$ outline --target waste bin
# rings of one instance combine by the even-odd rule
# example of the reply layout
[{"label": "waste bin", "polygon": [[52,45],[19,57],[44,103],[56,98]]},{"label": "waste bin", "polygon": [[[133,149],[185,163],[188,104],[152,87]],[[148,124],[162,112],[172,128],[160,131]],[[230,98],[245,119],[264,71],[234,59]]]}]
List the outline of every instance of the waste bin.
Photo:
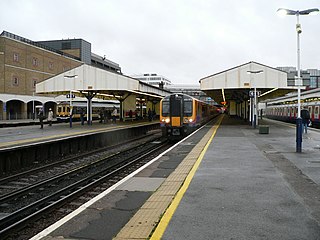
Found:
[{"label": "waste bin", "polygon": [[259,134],[269,134],[269,126],[267,125],[259,125]]}]

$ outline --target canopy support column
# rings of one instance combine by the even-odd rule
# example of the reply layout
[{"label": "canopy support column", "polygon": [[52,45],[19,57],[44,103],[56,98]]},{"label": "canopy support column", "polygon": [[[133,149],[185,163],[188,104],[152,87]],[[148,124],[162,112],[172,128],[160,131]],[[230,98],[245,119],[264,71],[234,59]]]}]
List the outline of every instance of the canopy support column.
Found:
[{"label": "canopy support column", "polygon": [[84,94],[87,99],[87,123],[88,125],[92,125],[92,100],[94,96],[95,98],[96,93],[94,92],[90,92],[86,93],[81,93]]}]

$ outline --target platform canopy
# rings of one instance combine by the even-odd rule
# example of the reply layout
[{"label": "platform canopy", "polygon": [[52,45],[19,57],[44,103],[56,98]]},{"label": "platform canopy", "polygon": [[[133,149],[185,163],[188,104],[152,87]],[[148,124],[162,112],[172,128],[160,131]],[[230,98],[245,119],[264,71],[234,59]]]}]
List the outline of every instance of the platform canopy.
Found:
[{"label": "platform canopy", "polygon": [[283,71],[252,61],[242,65],[217,73],[200,79],[200,89],[213,99],[218,103],[234,101],[239,102],[239,103],[250,99],[250,91],[253,91],[255,87],[257,91],[260,94],[259,101],[285,95],[289,92],[296,91],[296,87],[287,86],[287,73]]},{"label": "platform canopy", "polygon": [[80,66],[55,76],[36,84],[36,93],[41,94],[54,94],[58,95],[63,94],[67,94],[71,93],[80,96],[82,96],[90,94],[96,97],[106,99],[113,99],[122,100],[132,94],[138,96],[147,98],[150,100],[159,100],[172,93],[168,91],[142,82],[138,80],[124,75],[111,72],[88,65],[84,64]]}]

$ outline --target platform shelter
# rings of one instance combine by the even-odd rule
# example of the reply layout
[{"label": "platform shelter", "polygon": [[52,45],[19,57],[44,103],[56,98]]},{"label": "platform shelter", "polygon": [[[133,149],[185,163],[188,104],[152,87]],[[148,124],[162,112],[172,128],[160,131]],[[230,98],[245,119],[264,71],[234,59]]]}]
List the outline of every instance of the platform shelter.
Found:
[{"label": "platform shelter", "polygon": [[141,110],[142,113],[142,103],[146,103],[146,107],[157,112],[159,109],[159,103],[162,98],[170,94],[172,92],[142,82],[138,80],[124,75],[111,72],[88,65],[84,64],[80,66],[50,78],[36,85],[36,93],[51,94],[59,95],[63,94],[71,96],[70,102],[72,103],[72,97],[75,95],[85,97],[88,99],[88,105],[87,109],[88,119],[92,120],[92,112],[91,102],[93,97],[101,98],[107,100],[120,100],[120,119],[124,119],[124,114],[128,111],[137,109],[136,102],[140,102]]},{"label": "platform shelter", "polygon": [[[252,61],[200,79],[200,89],[217,102],[228,106],[229,114],[242,117],[242,118],[251,120],[254,108],[258,106],[258,103],[264,100],[282,96],[297,89],[296,87],[290,86],[287,85],[287,73],[278,69],[267,66],[265,65]],[[256,105],[254,103],[256,99]]]}]

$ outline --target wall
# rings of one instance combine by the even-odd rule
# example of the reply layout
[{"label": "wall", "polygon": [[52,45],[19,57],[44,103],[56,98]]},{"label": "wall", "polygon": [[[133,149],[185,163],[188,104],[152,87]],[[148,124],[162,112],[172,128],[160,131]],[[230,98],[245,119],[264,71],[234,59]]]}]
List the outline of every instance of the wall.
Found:
[{"label": "wall", "polygon": [[[32,95],[35,90],[34,86],[35,82],[38,83],[44,80],[67,70],[80,66],[82,62],[74,60],[46,50],[11,39],[3,37],[0,37],[0,49],[5,49],[5,67],[1,61],[1,56],[0,59],[0,67],[4,69],[5,74],[4,83],[2,79],[3,88],[0,83],[0,92],[3,93],[15,94]],[[18,84],[14,84],[14,78],[18,78]],[[13,56],[19,56],[16,58]],[[1,74],[0,76],[0,82],[1,80]]]},{"label": "wall", "polygon": [[66,138],[57,140],[51,140],[41,143],[37,143],[27,146],[23,146],[5,149],[0,149],[0,175],[7,174],[25,167],[29,167],[33,165],[37,162],[41,163],[53,161],[68,156],[83,152],[91,151],[95,149],[109,146],[123,142],[145,134],[151,130],[157,129],[161,126],[157,123],[155,124],[135,127],[124,129],[120,129],[106,132],[94,133]]}]

